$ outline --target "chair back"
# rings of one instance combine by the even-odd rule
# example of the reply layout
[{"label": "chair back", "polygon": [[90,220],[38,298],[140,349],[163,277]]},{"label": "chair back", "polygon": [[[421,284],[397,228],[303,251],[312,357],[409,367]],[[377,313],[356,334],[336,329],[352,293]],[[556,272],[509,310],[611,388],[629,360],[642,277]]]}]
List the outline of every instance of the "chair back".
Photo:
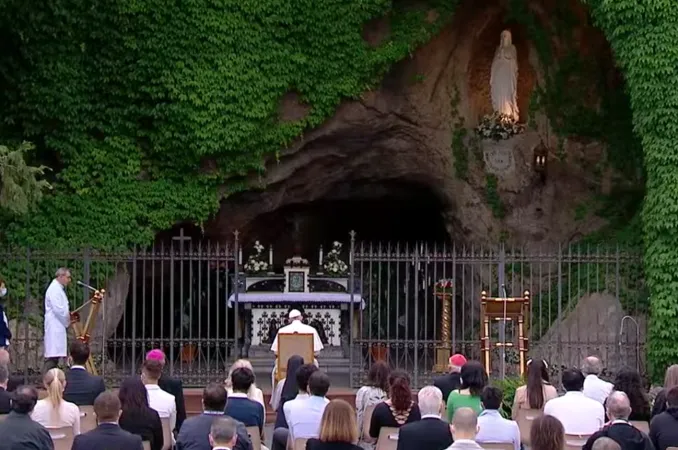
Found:
[{"label": "chair back", "polygon": [[142,441],[143,450],[151,450],[151,446],[150,441]]},{"label": "chair back", "polygon": [[252,450],[261,450],[261,432],[258,426],[251,426],[250,427],[246,427],[250,440],[252,444]]},{"label": "chair back", "polygon": [[277,368],[276,382],[285,377],[287,361],[294,355],[298,355],[302,357],[306,363],[310,363],[314,361],[314,334],[310,333],[279,333],[277,337],[278,341]]},{"label": "chair back", "polygon": [[641,431],[646,434],[649,434],[650,429],[649,422],[645,421],[630,421],[630,424],[640,431]]},{"label": "chair back", "polygon": [[376,450],[396,450],[397,448],[399,433],[399,428],[391,427],[381,427],[378,439],[376,446]]},{"label": "chair back", "polygon": [[47,428],[54,445],[54,450],[70,450],[73,444],[74,437],[73,428],[71,425],[66,427],[61,427]]},{"label": "chair back", "polygon": [[86,406],[79,406],[80,414],[80,427],[81,433],[85,433],[94,429],[97,427],[96,417],[94,413],[93,406],[88,405]]},{"label": "chair back", "polygon": [[362,424],[358,424],[361,426],[362,439],[366,438],[370,439],[371,437],[369,433],[371,418],[373,414],[376,405],[372,405],[367,407],[363,415],[363,419]]},{"label": "chair back", "polygon": [[485,450],[514,450],[515,448],[514,444],[509,442],[479,442],[478,444]]},{"label": "chair back", "polygon": [[306,450],[306,444],[308,440],[307,438],[296,438],[294,442],[293,450]]},{"label": "chair back", "polygon": [[169,418],[161,418],[161,422],[163,431],[163,445],[162,450],[170,450],[172,447],[172,432],[170,429]]},{"label": "chair back", "polygon": [[539,417],[543,414],[543,411],[539,409],[518,409],[516,419],[520,431],[521,441],[524,445],[529,446],[530,442],[530,434],[532,425],[535,419]]},{"label": "chair back", "polygon": [[591,434],[571,434],[565,433],[565,450],[580,450],[591,436]]},{"label": "chair back", "polygon": [[8,414],[0,414],[0,423],[4,421],[7,418]]}]

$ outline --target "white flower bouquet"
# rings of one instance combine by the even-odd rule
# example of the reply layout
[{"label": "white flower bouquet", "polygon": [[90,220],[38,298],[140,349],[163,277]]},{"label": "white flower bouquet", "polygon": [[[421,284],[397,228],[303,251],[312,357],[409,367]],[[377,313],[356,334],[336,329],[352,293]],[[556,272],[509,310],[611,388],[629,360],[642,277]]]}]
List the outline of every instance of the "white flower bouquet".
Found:
[{"label": "white flower bouquet", "polygon": [[249,256],[247,261],[244,266],[245,272],[249,274],[259,274],[267,272],[269,268],[269,264],[265,260],[263,255],[264,247],[259,241],[255,241],[254,247],[254,253]]},{"label": "white flower bouquet", "polygon": [[348,270],[348,266],[340,257],[342,248],[342,244],[336,240],[332,245],[332,250],[329,251],[323,264],[323,269],[324,273],[330,276],[342,276],[346,274]]},{"label": "white flower bouquet", "polygon": [[509,116],[504,114],[496,112],[490,115],[485,115],[481,120],[480,124],[476,127],[475,131],[477,135],[484,139],[492,139],[496,141],[508,139],[513,136],[522,133],[525,128],[523,124],[519,124],[516,120]]}]

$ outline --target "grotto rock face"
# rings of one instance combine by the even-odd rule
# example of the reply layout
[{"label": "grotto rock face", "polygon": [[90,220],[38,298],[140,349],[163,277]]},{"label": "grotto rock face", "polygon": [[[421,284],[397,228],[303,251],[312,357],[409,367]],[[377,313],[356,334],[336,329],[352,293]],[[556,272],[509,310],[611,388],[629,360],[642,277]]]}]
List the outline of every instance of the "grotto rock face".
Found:
[{"label": "grotto rock face", "polygon": [[[489,2],[464,2],[449,25],[433,39],[391,70],[380,86],[355,101],[346,101],[324,125],[309,132],[281,153],[279,161],[271,162],[264,176],[251,179],[253,190],[226,198],[216,219],[206,225],[206,236],[212,240],[230,240],[234,230],[259,236],[263,229],[254,225],[257,218],[289,206],[331,200],[379,199],[381,195],[405,185],[418,185],[439,204],[439,213],[451,238],[458,241],[488,244],[504,239],[509,243],[536,247],[568,242],[600,228],[605,222],[592,216],[575,218],[575,209],[600,190],[600,183],[589,171],[604,155],[604,146],[595,142],[564,142],[565,161],[556,156],[556,143],[545,130],[528,132],[502,142],[478,141],[470,137],[483,114],[492,111],[489,87],[490,66],[502,29],[511,29],[517,50],[519,70],[518,99],[522,120],[527,120],[530,98],[536,83],[542,75],[535,49],[522,26],[504,23],[505,11],[500,4]],[[577,34],[596,42],[582,48],[597,49],[601,58],[611,59],[608,49],[596,43],[605,40],[592,29],[581,29]],[[546,147],[548,162],[545,180],[536,173],[533,166],[534,150],[541,145]],[[380,34],[389,32],[388,24],[376,20],[364,33],[371,45],[380,42]],[[459,120],[468,131],[462,151],[453,151],[453,137]],[[496,193],[502,207],[489,201],[488,177],[496,177]],[[299,104],[293,104],[287,112],[283,101],[280,117],[299,117]],[[548,21],[547,13],[542,13],[542,20]]]}]

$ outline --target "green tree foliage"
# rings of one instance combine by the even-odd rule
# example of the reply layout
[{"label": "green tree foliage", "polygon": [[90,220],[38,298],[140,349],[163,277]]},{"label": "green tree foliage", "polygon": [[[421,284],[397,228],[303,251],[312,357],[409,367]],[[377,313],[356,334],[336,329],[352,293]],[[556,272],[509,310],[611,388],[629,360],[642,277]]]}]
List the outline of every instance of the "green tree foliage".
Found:
[{"label": "green tree foliage", "polygon": [[[4,1],[0,26],[8,51],[0,60],[0,75],[9,88],[0,94],[0,107],[9,112],[11,127],[4,130],[6,134],[18,128],[29,137],[44,141],[44,152],[58,155],[60,166],[54,194],[42,202],[39,215],[9,227],[12,242],[41,247],[89,246],[107,248],[149,244],[157,232],[181,220],[204,221],[217,210],[221,195],[244,188],[244,175],[264,171],[264,164],[305,131],[322,123],[345,98],[355,98],[377,84],[391,64],[408,56],[450,17],[456,1],[431,0],[414,7],[398,7],[392,0],[321,1],[237,0],[169,2],[162,0],[125,0],[96,4],[82,0],[53,0],[45,2]],[[299,120],[285,121],[278,115],[282,97],[292,92],[309,111]],[[385,19],[390,30],[374,48],[362,37],[363,25],[374,19]]]},{"label": "green tree foliage", "polygon": [[643,223],[645,246],[645,271],[651,294],[651,314],[649,344],[649,359],[652,379],[660,380],[666,367],[678,361],[678,343],[673,332],[678,315],[678,66],[678,9],[674,0],[588,0],[594,19],[603,29],[625,74],[633,112],[634,129],[642,142],[647,180],[643,214]]},{"label": "green tree foliage", "polygon": [[25,214],[39,202],[45,190],[50,188],[49,183],[42,178],[46,169],[44,166],[34,167],[27,164],[24,156],[33,149],[33,145],[27,142],[23,142],[14,149],[4,145],[0,145],[0,211],[12,217]]}]

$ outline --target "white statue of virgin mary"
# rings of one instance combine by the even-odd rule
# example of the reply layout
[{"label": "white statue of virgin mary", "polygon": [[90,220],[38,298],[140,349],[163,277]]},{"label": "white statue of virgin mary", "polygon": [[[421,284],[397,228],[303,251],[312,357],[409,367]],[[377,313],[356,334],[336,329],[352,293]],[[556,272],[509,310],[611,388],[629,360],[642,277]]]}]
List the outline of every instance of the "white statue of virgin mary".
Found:
[{"label": "white statue of virgin mary", "polygon": [[491,95],[493,110],[510,117],[516,122],[519,118],[519,111],[517,103],[517,80],[518,74],[517,53],[516,48],[512,43],[512,38],[510,30],[504,30],[501,34],[500,44],[496,50],[491,69]]}]

